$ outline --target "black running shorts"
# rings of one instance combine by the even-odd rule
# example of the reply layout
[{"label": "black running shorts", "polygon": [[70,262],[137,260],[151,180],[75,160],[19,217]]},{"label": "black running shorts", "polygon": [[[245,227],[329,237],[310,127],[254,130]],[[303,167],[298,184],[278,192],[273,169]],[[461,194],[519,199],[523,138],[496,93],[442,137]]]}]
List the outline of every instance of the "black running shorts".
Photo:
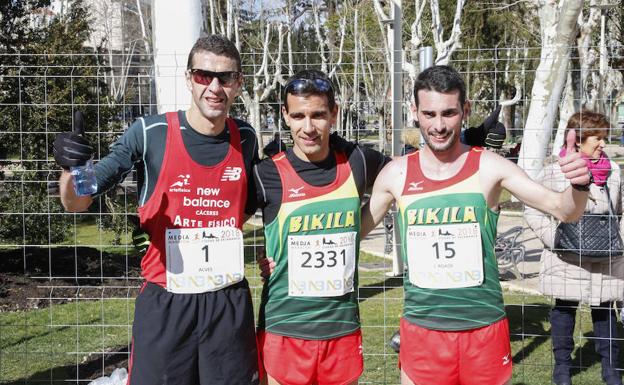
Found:
[{"label": "black running shorts", "polygon": [[148,283],[144,286],[136,300],[133,328],[133,341],[128,385],[241,385],[258,384],[258,360],[251,297],[247,280],[236,284],[217,291],[198,294],[173,294],[156,284]]}]

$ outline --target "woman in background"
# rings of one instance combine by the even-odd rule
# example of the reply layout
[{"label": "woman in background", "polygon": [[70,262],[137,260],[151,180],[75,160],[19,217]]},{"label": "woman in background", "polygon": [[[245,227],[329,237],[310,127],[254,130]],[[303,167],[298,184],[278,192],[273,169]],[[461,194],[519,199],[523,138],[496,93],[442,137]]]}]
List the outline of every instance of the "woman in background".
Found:
[{"label": "woman in background", "polygon": [[[555,363],[552,382],[559,385],[571,384],[571,354],[574,348],[573,334],[578,303],[585,303],[591,307],[595,348],[601,359],[603,381],[609,385],[623,385],[617,369],[619,351],[617,339],[617,322],[613,302],[622,299],[624,292],[624,260],[623,256],[601,257],[590,257],[570,251],[556,249],[556,235],[559,222],[554,218],[526,206],[525,218],[531,228],[542,241],[545,247],[541,256],[540,277],[540,288],[543,294],[554,297],[555,303],[550,314],[552,346]],[[587,163],[593,178],[589,186],[590,194],[584,214],[609,214],[609,203],[618,217],[622,214],[622,185],[620,168],[615,162],[611,161],[603,151],[610,124],[604,115],[585,110],[571,116],[567,125],[566,136],[568,145],[561,150],[560,156],[564,156],[567,151],[580,151]],[[556,162],[549,162],[542,170],[536,179],[545,186],[556,191],[562,191],[569,186]],[[620,222],[620,235],[622,230]]]}]

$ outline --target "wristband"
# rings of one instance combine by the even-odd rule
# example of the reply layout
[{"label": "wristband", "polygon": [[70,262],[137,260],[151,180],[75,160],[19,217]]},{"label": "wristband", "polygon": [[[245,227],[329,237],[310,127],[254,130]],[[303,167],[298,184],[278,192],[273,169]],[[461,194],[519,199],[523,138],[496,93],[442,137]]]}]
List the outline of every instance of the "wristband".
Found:
[{"label": "wristband", "polygon": [[589,187],[591,183],[587,183],[589,184],[583,185],[571,184],[572,188],[578,191],[585,191],[585,192],[589,191]]},{"label": "wristband", "polygon": [[594,181],[593,176],[590,171],[589,176],[589,181],[587,184],[583,185],[571,184],[572,188],[573,188],[578,191],[588,191],[590,190],[590,186]]}]

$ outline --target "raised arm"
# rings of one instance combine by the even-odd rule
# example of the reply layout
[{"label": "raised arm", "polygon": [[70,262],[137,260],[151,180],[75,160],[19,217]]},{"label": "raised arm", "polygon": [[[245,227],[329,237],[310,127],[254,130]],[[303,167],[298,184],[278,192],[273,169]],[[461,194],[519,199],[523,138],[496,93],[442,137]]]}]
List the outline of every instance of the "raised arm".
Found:
[{"label": "raised arm", "polygon": [[[546,214],[525,204],[524,213],[524,218],[531,229],[547,248],[554,248],[556,229],[559,222],[550,215]],[[560,173],[559,174],[557,165],[552,164],[541,170],[536,179],[537,182],[549,189],[559,192],[563,191],[570,185]]]},{"label": "raised arm", "polygon": [[63,169],[59,182],[61,201],[66,210],[73,212],[86,211],[92,202],[91,196],[79,196],[75,193],[74,186],[74,180],[69,170],[71,167],[84,166],[92,157],[94,152],[92,147],[88,140],[83,137],[85,131],[84,116],[80,111],[75,111],[72,121],[73,125],[72,132],[64,132],[57,134],[53,146],[53,152],[55,160]]},{"label": "raised arm", "polygon": [[[144,150],[144,122],[142,118],[134,122],[112,146],[110,153],[94,165],[97,182],[97,191],[94,196],[101,194],[112,188],[122,181],[131,170],[135,163],[142,158]],[[92,157],[93,149],[86,139],[73,133],[59,133],[54,143],[54,154],[56,162],[64,169],[59,180],[61,202],[66,210],[72,212],[86,211],[93,201],[93,196],[77,196],[74,191],[73,178],[68,170],[72,166],[82,165]]]},{"label": "raised arm", "polygon": [[369,232],[373,230],[382,219],[392,204],[400,194],[399,189],[403,186],[405,179],[406,161],[406,157],[400,157],[388,163],[380,172],[374,184],[369,202],[363,207],[362,211],[361,238],[364,238]]},{"label": "raised arm", "polygon": [[555,192],[530,179],[526,172],[513,163],[487,150],[480,161],[488,165],[487,170],[482,179],[486,192],[489,192],[487,199],[490,207],[496,206],[501,188],[506,189],[521,201],[531,207],[554,216],[564,222],[576,221],[583,213],[589,192],[583,188],[589,185],[589,172],[586,166],[586,162],[576,153],[572,153],[559,161],[562,173],[569,182],[577,187],[570,187],[562,192]]},{"label": "raised arm", "polygon": [[59,189],[61,202],[66,211],[71,212],[82,212],[87,210],[93,202],[93,198],[90,196],[77,196],[74,189],[74,181],[71,173],[67,170],[63,170],[59,180]]}]

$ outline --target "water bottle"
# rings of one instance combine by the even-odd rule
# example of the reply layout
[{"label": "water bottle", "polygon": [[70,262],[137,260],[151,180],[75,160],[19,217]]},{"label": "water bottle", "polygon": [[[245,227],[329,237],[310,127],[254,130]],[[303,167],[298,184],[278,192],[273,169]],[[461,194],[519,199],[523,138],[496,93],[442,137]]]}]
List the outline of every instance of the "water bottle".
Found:
[{"label": "water bottle", "polygon": [[97,189],[97,182],[94,169],[92,160],[90,160],[83,166],[79,166],[71,167],[70,172],[73,177],[74,190],[77,196],[87,196],[96,193]]},{"label": "water bottle", "polygon": [[[88,196],[97,192],[97,182],[92,160],[88,160],[84,166],[75,166],[70,168],[70,172],[73,177],[74,190],[77,196]],[[74,134],[80,135],[84,135],[84,119],[83,114],[79,111],[74,112],[73,129]]]}]

